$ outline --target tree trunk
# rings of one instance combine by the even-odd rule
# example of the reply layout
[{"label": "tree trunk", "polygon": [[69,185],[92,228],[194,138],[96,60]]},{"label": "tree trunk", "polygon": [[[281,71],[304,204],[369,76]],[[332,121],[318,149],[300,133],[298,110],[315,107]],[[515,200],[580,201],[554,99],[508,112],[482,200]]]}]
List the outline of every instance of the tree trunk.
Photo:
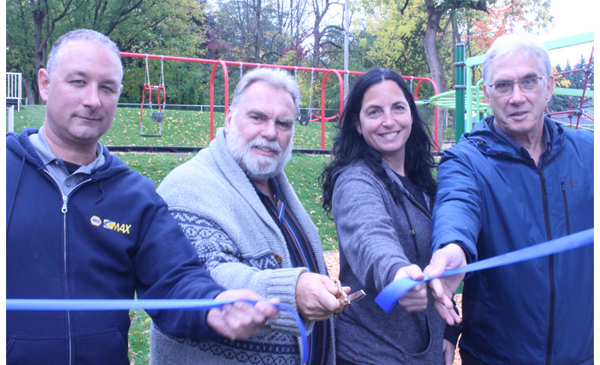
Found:
[{"label": "tree trunk", "polygon": [[255,62],[259,63],[261,62],[260,51],[260,43],[262,39],[261,30],[261,0],[257,0],[255,11],[256,13],[256,27],[254,56]]},{"label": "tree trunk", "polygon": [[[37,6],[33,12],[34,27],[35,53],[35,63],[34,61],[35,71],[31,85],[34,89],[37,82],[37,74],[39,70],[44,67],[47,49],[47,41],[44,40],[43,31],[44,23],[48,21],[47,17],[47,13],[44,9],[44,5],[38,2]],[[36,92],[34,99],[30,100],[35,104],[39,104],[39,93]]]},{"label": "tree trunk", "polygon": [[[426,4],[430,13],[428,17],[428,22],[423,43],[432,78],[436,84],[438,89],[437,93],[439,94],[447,91],[447,88],[444,74],[444,70],[437,51],[436,37],[439,26],[439,22],[441,18],[441,13],[435,11],[432,5],[430,9],[431,0],[426,0]],[[437,139],[439,147],[441,148],[443,137],[443,131],[446,118],[447,110],[442,108],[438,108],[438,128]]]},{"label": "tree trunk", "polygon": [[32,105],[37,104],[34,92],[32,86],[32,82],[34,81],[29,80],[24,76],[26,75],[22,75],[22,77],[23,85],[25,89],[28,102],[28,104]]}]

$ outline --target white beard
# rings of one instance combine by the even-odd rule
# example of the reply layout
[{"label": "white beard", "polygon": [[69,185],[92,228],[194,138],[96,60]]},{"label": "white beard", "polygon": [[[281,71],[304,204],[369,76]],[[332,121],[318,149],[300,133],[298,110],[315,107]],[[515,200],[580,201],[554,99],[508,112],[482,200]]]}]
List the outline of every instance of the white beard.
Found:
[{"label": "white beard", "polygon": [[[282,152],[281,148],[276,141],[269,141],[261,137],[257,137],[246,143],[240,133],[237,127],[234,114],[231,121],[229,130],[226,136],[226,144],[234,159],[246,174],[250,180],[263,181],[267,180],[283,171],[283,169],[291,157],[293,142],[293,131],[288,147]],[[252,155],[252,147],[268,148],[277,154],[273,157],[258,155]]]}]

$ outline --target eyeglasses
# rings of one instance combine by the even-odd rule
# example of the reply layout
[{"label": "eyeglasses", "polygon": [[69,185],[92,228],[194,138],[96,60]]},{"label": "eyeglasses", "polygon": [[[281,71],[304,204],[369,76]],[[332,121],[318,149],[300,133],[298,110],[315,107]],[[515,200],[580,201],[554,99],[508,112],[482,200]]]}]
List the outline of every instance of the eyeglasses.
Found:
[{"label": "eyeglasses", "polygon": [[540,81],[549,76],[545,76],[541,77],[532,77],[524,79],[519,81],[513,82],[499,82],[495,84],[486,86],[492,87],[494,91],[497,96],[507,96],[513,93],[514,88],[514,84],[519,84],[520,90],[524,93],[531,93],[539,90]]}]

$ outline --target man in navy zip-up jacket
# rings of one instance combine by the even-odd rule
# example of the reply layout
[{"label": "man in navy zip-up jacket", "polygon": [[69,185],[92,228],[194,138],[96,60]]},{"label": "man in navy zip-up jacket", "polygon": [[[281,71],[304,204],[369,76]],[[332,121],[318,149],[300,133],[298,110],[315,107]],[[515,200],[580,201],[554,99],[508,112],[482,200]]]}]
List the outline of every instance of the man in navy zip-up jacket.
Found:
[{"label": "man in navy zip-up jacket", "polygon": [[[433,215],[432,247],[435,252],[426,273],[436,276],[449,269],[510,252],[588,229],[593,227],[593,132],[568,130],[544,115],[546,103],[552,97],[554,82],[549,56],[543,45],[518,35],[508,35],[497,39],[487,53],[483,65],[484,93],[494,113],[476,124],[472,132],[462,136],[459,143],[445,152],[438,168],[438,187]],[[460,343],[462,364],[593,364],[593,246],[589,245],[562,253],[497,268],[473,272],[465,277],[463,295],[463,331]],[[465,274],[430,282],[438,310],[449,323],[460,320],[452,310],[450,298]]]},{"label": "man in navy zip-up jacket", "polygon": [[[47,70],[41,69],[38,75],[40,95],[47,102],[45,123],[41,130],[25,129],[21,134],[9,133],[7,137],[7,205],[7,299],[133,299],[135,293],[139,299],[252,299],[261,301],[254,307],[242,303],[208,311],[181,310],[147,311],[157,325],[167,333],[200,341],[220,335],[233,339],[244,339],[254,334],[269,319],[278,319],[278,310],[250,290],[224,291],[201,266],[197,254],[167,209],[166,202],[156,194],[153,182],[132,171],[118,158],[112,155],[98,141],[112,123],[121,89],[122,67],[116,45],[102,34],[89,30],[76,30],[59,37],[50,53]],[[7,362],[13,364],[129,364],[127,338],[130,321],[128,311],[7,311]]]}]

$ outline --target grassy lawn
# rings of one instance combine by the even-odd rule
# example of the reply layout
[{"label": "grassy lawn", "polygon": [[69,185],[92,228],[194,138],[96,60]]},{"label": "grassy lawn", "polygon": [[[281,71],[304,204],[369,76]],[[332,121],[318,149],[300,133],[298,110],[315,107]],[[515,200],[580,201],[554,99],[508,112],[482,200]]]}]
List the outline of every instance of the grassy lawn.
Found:
[{"label": "grassy lawn", "polygon": [[[106,145],[169,146],[180,146],[201,147],[208,146],[210,139],[210,113],[190,110],[178,110],[172,109],[166,110],[162,125],[162,138],[156,138],[140,137],[140,109],[133,107],[118,107],[113,124],[109,130],[100,141]],[[297,125],[294,138],[294,148],[303,149],[321,149],[321,124],[313,122],[306,126]],[[22,112],[15,112],[14,128],[15,132],[19,132],[25,127],[40,127],[43,123],[45,110],[45,106],[35,105],[22,106]],[[158,124],[151,120],[149,110],[145,110],[143,115],[144,125],[144,134],[159,134]],[[332,123],[326,123],[325,134],[326,148],[331,148],[333,135],[335,137],[336,130]],[[224,126],[224,117],[222,113],[215,112],[214,119],[214,129]]]}]

